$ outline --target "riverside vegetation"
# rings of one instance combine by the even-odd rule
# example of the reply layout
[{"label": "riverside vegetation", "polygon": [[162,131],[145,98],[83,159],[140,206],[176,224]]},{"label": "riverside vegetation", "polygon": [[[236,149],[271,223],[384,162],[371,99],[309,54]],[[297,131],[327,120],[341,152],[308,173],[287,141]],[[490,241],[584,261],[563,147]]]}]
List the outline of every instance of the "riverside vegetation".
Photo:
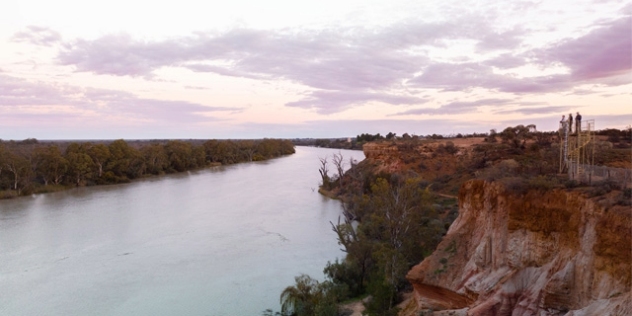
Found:
[{"label": "riverside vegetation", "polygon": [[[344,174],[341,166],[347,163],[341,154],[320,158],[321,192],[342,199],[344,217],[331,225],[346,256],[343,260],[328,263],[324,270],[325,280],[321,282],[307,275],[296,276],[294,285],[288,286],[280,296],[282,311],[265,310],[263,316],[350,315],[352,311],[341,309],[341,303],[364,298],[367,315],[397,315],[403,292],[412,292],[412,286],[406,279],[406,273],[434,251],[458,213],[456,194],[464,183],[472,179],[481,179],[498,183],[514,194],[518,195],[557,188],[577,191],[590,197],[597,197],[602,205],[630,205],[631,189],[606,180],[589,186],[571,181],[563,174],[558,174],[559,162],[559,140],[556,132],[537,132],[534,126],[517,125],[498,132],[492,130],[489,134],[479,135],[472,145],[460,146],[457,138],[469,138],[464,136],[447,139],[434,138],[423,140],[418,138],[382,139],[363,145],[367,159],[359,163],[350,161],[351,168]],[[631,169],[630,131],[609,129],[597,132],[598,137],[595,164]],[[446,251],[456,251],[456,247],[448,247]],[[333,164],[334,175],[328,175]],[[445,261],[442,269],[447,269]],[[436,273],[444,272],[439,268]]]},{"label": "riverside vegetation", "polygon": [[122,183],[147,176],[181,172],[215,165],[264,160],[294,153],[294,145],[288,140],[269,139],[257,140],[231,140],[183,141],[179,140],[151,141],[127,141],[123,140],[90,142],[41,142],[35,139],[29,139],[22,141],[0,141],[0,198],[9,198],[24,195],[62,190],[70,187]]}]

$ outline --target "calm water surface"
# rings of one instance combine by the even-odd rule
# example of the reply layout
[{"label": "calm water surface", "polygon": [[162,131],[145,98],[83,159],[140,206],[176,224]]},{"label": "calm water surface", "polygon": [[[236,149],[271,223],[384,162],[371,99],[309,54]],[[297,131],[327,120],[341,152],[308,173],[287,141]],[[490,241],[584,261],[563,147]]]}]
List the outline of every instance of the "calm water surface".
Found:
[{"label": "calm water surface", "polygon": [[[279,309],[279,294],[285,287],[294,283],[294,276],[305,273],[322,279],[325,263],[343,255],[328,221],[336,221],[341,212],[340,202],[325,198],[317,193],[319,157],[330,156],[339,150],[298,147],[295,155],[264,162],[242,164],[145,180],[123,185],[84,188],[0,202],[0,315],[260,315],[265,308]],[[347,161],[351,157],[361,161],[364,157],[361,151],[341,151]]]}]

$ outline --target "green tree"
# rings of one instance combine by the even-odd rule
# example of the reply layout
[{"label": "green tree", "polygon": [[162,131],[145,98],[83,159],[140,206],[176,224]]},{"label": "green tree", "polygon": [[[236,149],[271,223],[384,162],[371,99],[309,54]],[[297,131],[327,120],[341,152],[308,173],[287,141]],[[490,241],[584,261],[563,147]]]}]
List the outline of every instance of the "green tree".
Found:
[{"label": "green tree", "polygon": [[296,285],[286,287],[280,296],[280,299],[282,312],[290,312],[294,315],[310,315],[314,313],[315,298],[319,290],[319,285],[318,281],[313,279],[307,275],[303,274],[295,278]]},{"label": "green tree", "polygon": [[255,142],[251,140],[244,140],[239,142],[239,149],[245,160],[249,162],[254,160],[255,154],[257,151],[257,146]]},{"label": "green tree", "polygon": [[[6,159],[8,152],[5,147],[1,140],[0,141],[0,176],[2,176],[2,172],[4,168]],[[0,189],[2,189],[1,186]]]},{"label": "green tree", "polygon": [[68,161],[63,156],[58,146],[50,145],[50,146],[37,148],[35,152],[35,159],[37,163],[36,171],[38,176],[40,176],[44,182],[44,186],[52,182],[54,184],[60,184],[64,176],[68,170]]},{"label": "green tree", "polygon": [[32,173],[31,164],[30,160],[24,155],[13,152],[8,152],[4,158],[4,167],[7,171],[13,175],[12,187],[11,188],[16,191],[20,195],[22,190],[30,184],[31,177]]},{"label": "green tree", "polygon": [[88,179],[91,179],[91,176],[95,168],[95,165],[92,159],[87,152],[87,145],[85,144],[71,143],[66,150],[65,157],[68,162],[68,171],[67,175],[70,182],[78,186],[84,185]]},{"label": "green tree", "polygon": [[508,127],[499,134],[503,142],[511,145],[515,148],[524,147],[527,140],[534,138],[532,133],[536,131],[536,126],[532,124],[526,126],[522,125],[518,125],[514,127]]},{"label": "green tree", "polygon": [[140,151],[147,166],[147,172],[151,174],[157,175],[163,173],[168,169],[169,165],[169,160],[163,146],[159,144],[152,144],[141,147]]},{"label": "green tree", "polygon": [[193,150],[191,144],[186,142],[175,140],[177,141],[169,141],[165,146],[165,152],[168,158],[169,164],[169,168],[174,171],[181,172],[190,169],[192,166],[192,162],[191,158]]},{"label": "green tree", "polygon": [[106,170],[112,172],[116,176],[124,179],[128,178],[128,174],[130,173],[130,168],[132,161],[137,155],[136,150],[130,146],[128,143],[121,139],[113,142],[108,145],[110,156],[106,164]]},{"label": "green tree", "polygon": [[97,177],[102,177],[104,164],[110,159],[111,155],[109,148],[103,144],[98,144],[91,146],[88,150],[88,154],[92,159],[97,168]]},{"label": "green tree", "polygon": [[342,293],[339,288],[331,282],[327,281],[321,283],[307,275],[303,274],[295,278],[295,285],[286,287],[280,296],[281,308],[281,313],[296,316],[329,316],[338,314],[337,299]]}]

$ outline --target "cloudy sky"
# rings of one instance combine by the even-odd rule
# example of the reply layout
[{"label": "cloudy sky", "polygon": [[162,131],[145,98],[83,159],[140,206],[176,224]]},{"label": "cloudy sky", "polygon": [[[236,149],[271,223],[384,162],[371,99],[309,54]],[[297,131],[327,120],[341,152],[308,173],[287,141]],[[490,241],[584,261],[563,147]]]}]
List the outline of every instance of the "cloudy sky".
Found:
[{"label": "cloudy sky", "polygon": [[338,137],[369,133],[406,132],[414,134],[483,132],[520,124],[536,124],[540,130],[555,130],[562,114],[581,112],[585,120],[594,119],[597,128],[624,128],[632,123],[632,1],[582,0],[567,1],[335,0],[302,1],[265,0],[197,1],[189,0],[167,1],[4,0],[0,18],[0,139],[188,138]]}]

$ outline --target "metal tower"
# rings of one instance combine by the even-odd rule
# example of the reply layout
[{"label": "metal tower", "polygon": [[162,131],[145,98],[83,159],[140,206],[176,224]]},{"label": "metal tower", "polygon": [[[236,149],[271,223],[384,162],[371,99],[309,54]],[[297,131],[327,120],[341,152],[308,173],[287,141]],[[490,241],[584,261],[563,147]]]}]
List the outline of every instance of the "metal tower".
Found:
[{"label": "metal tower", "polygon": [[560,173],[567,171],[570,180],[575,180],[581,182],[591,182],[594,161],[595,139],[594,135],[595,127],[594,120],[587,120],[581,122],[580,130],[571,133],[568,126],[568,122],[561,122],[559,132],[562,143],[560,147]]}]

